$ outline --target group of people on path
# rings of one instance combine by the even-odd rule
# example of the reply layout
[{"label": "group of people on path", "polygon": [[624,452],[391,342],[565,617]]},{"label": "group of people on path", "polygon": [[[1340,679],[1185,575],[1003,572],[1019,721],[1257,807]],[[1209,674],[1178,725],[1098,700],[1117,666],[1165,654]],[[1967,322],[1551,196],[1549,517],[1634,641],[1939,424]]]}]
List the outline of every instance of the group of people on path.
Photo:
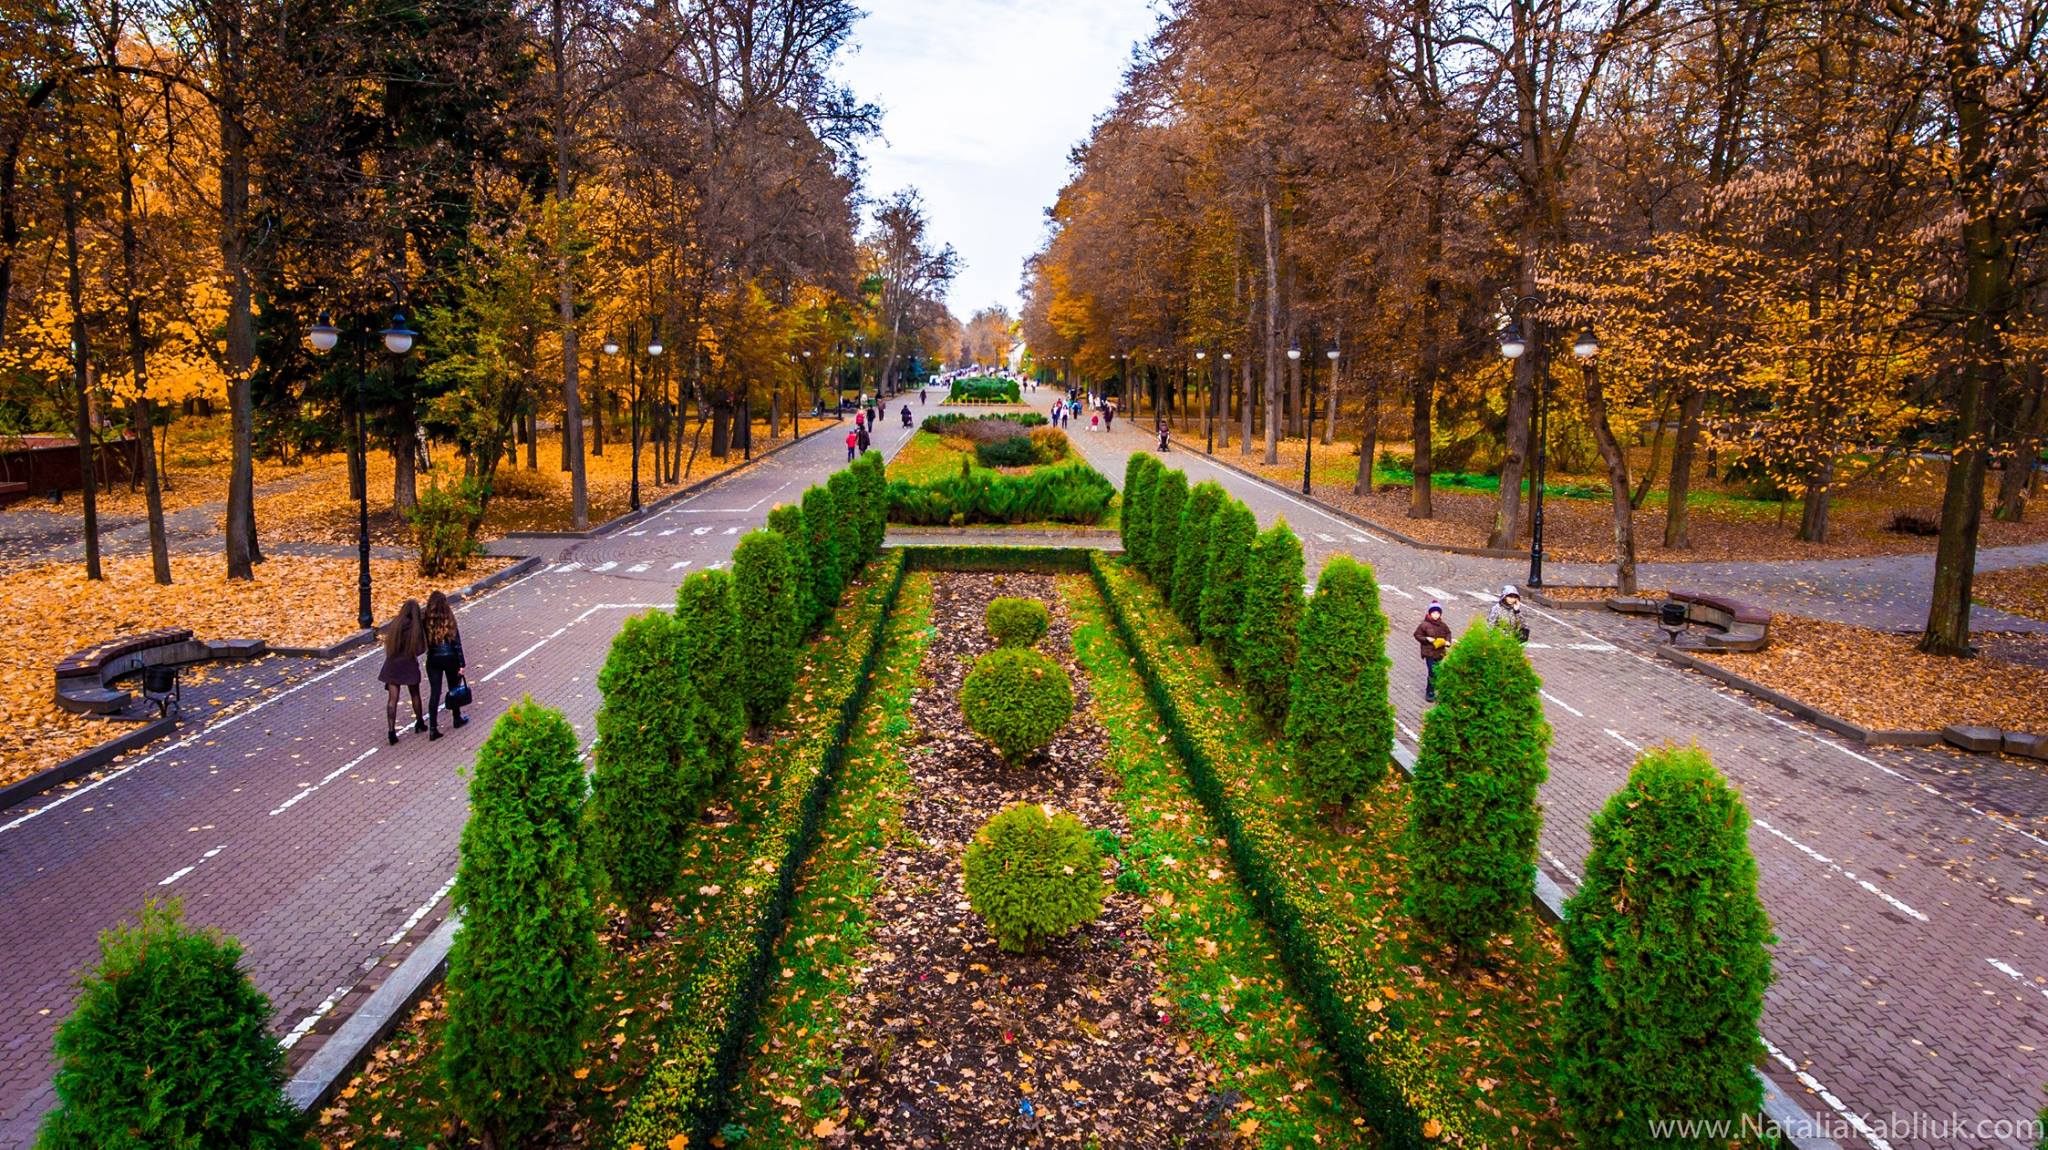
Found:
[{"label": "group of people on path", "polygon": [[[1413,637],[1418,641],[1420,654],[1426,669],[1424,701],[1435,702],[1437,669],[1453,639],[1453,634],[1445,619],[1442,603],[1433,599],[1427,607],[1424,619],[1414,628]],[[1523,618],[1519,590],[1514,585],[1507,585],[1489,610],[1487,620],[1490,626],[1509,631],[1521,642],[1527,642],[1530,632]]]},{"label": "group of people on path", "polygon": [[[463,727],[470,721],[460,712],[472,699],[465,677],[466,661],[456,616],[447,597],[438,589],[429,595],[424,609],[417,599],[407,599],[391,623],[386,625],[382,638],[384,660],[376,678],[386,686],[387,736],[390,744],[398,743],[398,710],[401,691],[409,692],[416,732],[428,732],[430,741],[442,738],[438,717],[445,697],[453,728]],[[427,708],[421,708],[421,660],[424,655],[429,694]]]}]

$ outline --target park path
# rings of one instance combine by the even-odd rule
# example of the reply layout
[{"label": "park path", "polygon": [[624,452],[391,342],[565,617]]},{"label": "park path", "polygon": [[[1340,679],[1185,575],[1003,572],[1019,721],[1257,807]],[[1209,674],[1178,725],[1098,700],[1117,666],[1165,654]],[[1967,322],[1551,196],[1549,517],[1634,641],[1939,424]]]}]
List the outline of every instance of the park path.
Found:
[{"label": "park path", "polygon": [[[1531,658],[1543,679],[1547,716],[1554,729],[1539,865],[1567,892],[1577,889],[1593,816],[1621,783],[1640,748],[1666,741],[1699,743],[1743,794],[1756,821],[1750,836],[1778,943],[1763,1023],[1771,1077],[1847,1146],[2031,1149],[2013,1126],[2036,1116],[2048,1076],[2048,774],[2003,761],[1906,748],[1855,749],[1822,731],[1648,655],[1649,622],[1606,613],[1532,610]],[[1442,601],[1454,631],[1483,614],[1502,583],[1522,581],[1527,563],[1447,554],[1405,546],[1177,445],[1163,459],[1196,481],[1215,480],[1251,507],[1264,527],[1284,516],[1304,542],[1311,578],[1331,554],[1346,553],[1374,566],[1390,621],[1396,710],[1405,743],[1413,750],[1422,721],[1422,668],[1408,634],[1432,598]],[[1120,421],[1118,432],[1072,434],[1082,454],[1120,486],[1129,452],[1155,449],[1155,438]],[[1952,1117],[2007,1126],[1943,1127]]]},{"label": "park path", "polygon": [[[78,978],[96,957],[96,937],[152,898],[180,898],[189,919],[239,938],[247,968],[274,1008],[273,1030],[289,1039],[329,1030],[361,995],[350,990],[386,972],[395,955],[443,915],[467,807],[466,768],[495,718],[523,695],[562,709],[587,742],[598,700],[595,679],[611,638],[627,614],[672,605],[675,588],[691,571],[724,566],[740,535],[846,463],[842,434],[828,428],[616,533],[584,542],[567,541],[542,570],[458,607],[477,701],[473,724],[437,742],[405,729],[397,746],[387,745],[374,647],[128,761],[93,784],[43,795],[0,813],[0,1079],[0,1147],[27,1146],[50,1104],[51,1034],[71,1008]],[[904,441],[901,428],[885,427],[875,446],[891,453]]]}]

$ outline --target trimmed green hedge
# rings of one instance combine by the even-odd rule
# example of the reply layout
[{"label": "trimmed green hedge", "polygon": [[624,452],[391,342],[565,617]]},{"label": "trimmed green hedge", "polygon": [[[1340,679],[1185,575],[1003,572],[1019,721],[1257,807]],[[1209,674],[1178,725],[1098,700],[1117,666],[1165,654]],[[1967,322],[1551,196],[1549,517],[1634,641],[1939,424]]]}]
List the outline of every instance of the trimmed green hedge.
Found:
[{"label": "trimmed green hedge", "polygon": [[[1018,475],[963,468],[962,473],[921,485],[897,479],[889,484],[888,521],[912,525],[951,525],[1044,522],[1095,524],[1106,514],[1116,491],[1109,481],[1087,464],[1079,460]],[[1011,440],[1029,447],[1028,440]]]},{"label": "trimmed green hedge", "polygon": [[678,624],[679,657],[687,670],[699,702],[695,739],[707,749],[715,777],[722,777],[734,767],[748,723],[743,695],[736,688],[739,669],[739,621],[734,605],[731,576],[724,570],[702,570],[691,575],[678,587],[675,617]]},{"label": "trimmed green hedge", "polygon": [[1185,474],[1178,470],[1164,470],[1154,479],[1147,548],[1148,570],[1164,598],[1170,599],[1174,584],[1173,573],[1178,557],[1181,521],[1189,495],[1189,487]]},{"label": "trimmed green hedge", "polygon": [[1045,603],[1032,598],[1004,596],[992,599],[985,609],[985,621],[988,631],[999,647],[1032,647],[1045,637],[1049,630],[1050,613]]},{"label": "trimmed green hedge", "polygon": [[1206,580],[1201,593],[1199,634],[1226,669],[1235,667],[1229,655],[1233,637],[1243,613],[1245,568],[1258,534],[1255,516],[1241,501],[1227,496],[1212,519],[1205,572]]},{"label": "trimmed green hedge", "polygon": [[1122,541],[1126,560],[1140,570],[1149,569],[1153,490],[1157,477],[1165,470],[1155,457],[1142,451],[1132,453],[1127,459],[1123,492],[1124,501],[1120,523]]},{"label": "trimmed green hedge", "polygon": [[1367,791],[1385,775],[1393,742],[1395,718],[1389,695],[1390,661],[1386,652],[1387,622],[1381,608],[1377,583],[1372,569],[1343,554],[1327,561],[1302,621],[1285,732],[1294,745],[1295,762],[1308,793],[1321,802],[1343,804]]},{"label": "trimmed green hedge", "polygon": [[846,581],[846,558],[840,554],[838,546],[839,533],[835,524],[839,508],[827,487],[814,485],[804,492],[801,508],[806,532],[808,558],[812,577],[812,599],[816,613],[809,624],[812,631],[822,626],[839,604]]},{"label": "trimmed green hedge", "polygon": [[947,402],[964,403],[1016,403],[1021,401],[1021,389],[1015,381],[983,376],[975,376],[955,380],[951,385]]},{"label": "trimmed green hedge", "polygon": [[733,553],[734,605],[738,621],[737,689],[743,700],[748,721],[755,727],[764,726],[783,708],[795,684],[796,653],[802,639],[796,623],[796,589],[791,568],[788,542],[774,530],[758,529],[742,536]]},{"label": "trimmed green hedge", "polygon": [[781,535],[788,544],[788,554],[794,591],[792,606],[799,643],[813,632],[823,617],[818,605],[816,577],[811,558],[811,534],[800,507],[793,504],[783,504],[772,509],[767,519],[767,527]]},{"label": "trimmed green hedge", "polygon": [[1242,609],[1230,642],[1230,665],[1235,676],[1261,717],[1276,730],[1283,726],[1286,716],[1304,606],[1304,554],[1300,542],[1283,520],[1258,536],[1246,561]]},{"label": "trimmed green hedge", "polygon": [[949,429],[975,421],[1002,420],[1013,421],[1025,428],[1048,425],[1049,421],[1045,415],[1037,412],[1010,412],[973,415],[955,412],[947,412],[926,416],[920,424],[920,430],[943,434]]},{"label": "trimmed green hedge", "polygon": [[1170,604],[1190,630],[1200,633],[1201,597],[1206,583],[1212,529],[1218,510],[1228,496],[1220,484],[1211,481],[1198,484],[1190,492],[1178,534],[1178,553],[1174,566],[1174,576]]},{"label": "trimmed green hedge", "polygon": [[596,716],[597,743],[583,836],[586,861],[615,901],[625,909],[636,934],[642,929],[650,903],[672,891],[684,841],[714,774],[702,744],[696,737],[699,703],[687,669],[680,660],[680,626],[670,613],[652,611],[627,618],[613,641],[597,679],[602,698]]},{"label": "trimmed green hedge", "polygon": [[1085,573],[1091,570],[1090,549],[1046,546],[1012,547],[1005,546],[940,544],[936,545],[907,545],[896,548],[912,571],[1010,571],[1048,574]]}]

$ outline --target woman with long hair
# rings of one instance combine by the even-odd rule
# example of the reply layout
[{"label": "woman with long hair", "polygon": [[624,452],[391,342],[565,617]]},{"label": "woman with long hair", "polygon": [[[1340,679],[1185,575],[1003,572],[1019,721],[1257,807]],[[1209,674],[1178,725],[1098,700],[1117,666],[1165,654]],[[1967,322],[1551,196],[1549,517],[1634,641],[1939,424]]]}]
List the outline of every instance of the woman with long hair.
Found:
[{"label": "woman with long hair", "polygon": [[424,612],[425,665],[429,684],[428,720],[430,741],[443,737],[437,720],[445,685],[448,689],[451,700],[449,708],[454,728],[460,728],[468,722],[454,702],[454,687],[461,682],[466,664],[457,620],[447,597],[438,589],[429,595]]},{"label": "woman with long hair", "polygon": [[420,691],[421,679],[420,658],[425,646],[422,610],[417,600],[408,599],[385,630],[383,637],[384,661],[377,678],[387,686],[387,733],[390,744],[398,743],[397,718],[401,686],[409,691],[415,716],[414,731],[425,731],[427,727],[422,708]]}]

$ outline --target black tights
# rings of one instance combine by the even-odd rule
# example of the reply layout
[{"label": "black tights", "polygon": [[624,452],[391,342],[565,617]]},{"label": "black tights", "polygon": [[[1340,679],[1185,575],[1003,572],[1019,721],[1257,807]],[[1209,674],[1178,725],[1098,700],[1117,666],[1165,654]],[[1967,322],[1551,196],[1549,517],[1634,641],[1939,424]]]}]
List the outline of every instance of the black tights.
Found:
[{"label": "black tights", "polygon": [[[446,669],[429,665],[426,671],[429,684],[429,698],[428,715],[431,722],[438,723],[438,716],[445,687],[451,689],[460,680],[460,671],[453,669]],[[452,716],[457,720],[461,719],[460,710],[452,705],[448,708]]]},{"label": "black tights", "polygon": [[[387,728],[395,731],[397,727],[397,718],[401,687],[397,684],[387,684]],[[413,684],[406,688],[409,692],[416,720],[422,719],[422,710],[420,690],[418,684]]]}]

